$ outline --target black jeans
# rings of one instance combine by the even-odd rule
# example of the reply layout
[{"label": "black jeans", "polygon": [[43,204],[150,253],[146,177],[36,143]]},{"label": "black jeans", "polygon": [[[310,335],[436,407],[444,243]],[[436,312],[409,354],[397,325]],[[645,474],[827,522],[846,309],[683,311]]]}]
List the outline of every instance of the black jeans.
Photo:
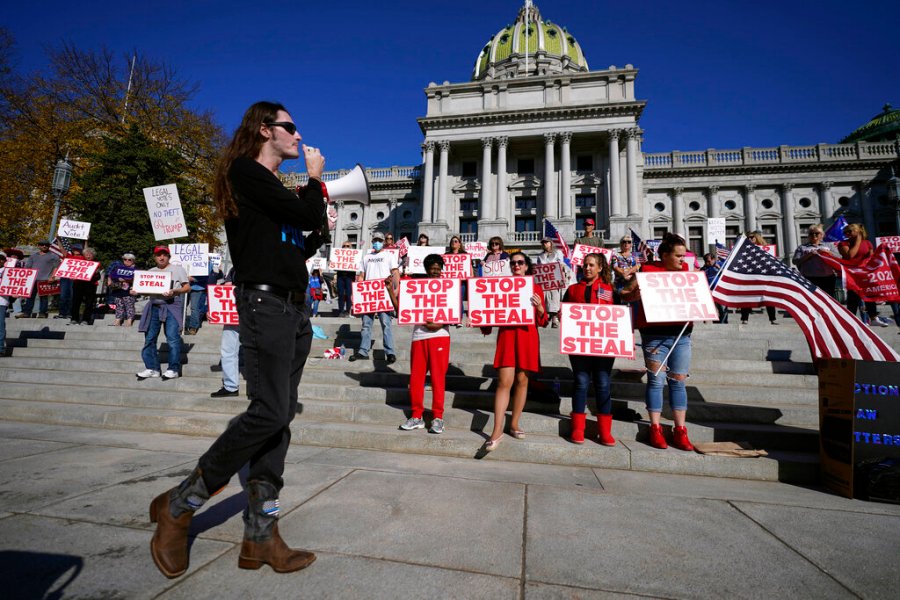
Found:
[{"label": "black jeans", "polygon": [[76,322],[82,321],[91,324],[93,321],[93,313],[96,302],[96,286],[91,282],[77,281],[73,283],[73,292],[70,310],[71,319]]},{"label": "black jeans", "polygon": [[298,403],[298,387],[311,346],[312,334],[308,307],[304,304],[291,304],[272,293],[247,289],[237,293],[240,341],[244,355],[244,372],[250,404],[247,410],[232,421],[226,430],[200,459],[198,465],[203,471],[203,478],[210,492],[220,489],[249,460],[249,479],[269,482],[279,490],[283,487],[284,460],[291,440],[290,424],[296,414]]}]

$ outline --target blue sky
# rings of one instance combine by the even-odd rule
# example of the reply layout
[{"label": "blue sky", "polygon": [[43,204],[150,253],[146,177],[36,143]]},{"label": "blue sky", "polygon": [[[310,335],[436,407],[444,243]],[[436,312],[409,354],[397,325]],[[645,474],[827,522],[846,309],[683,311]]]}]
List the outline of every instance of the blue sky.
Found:
[{"label": "blue sky", "polygon": [[[306,142],[323,148],[328,169],[347,168],[358,162],[374,167],[418,164],[422,136],[415,119],[425,112],[424,89],[431,81],[467,82],[478,51],[493,34],[514,20],[522,0],[458,0],[446,3],[424,1],[255,3],[220,0],[131,2],[126,1],[8,2],[0,22],[11,30],[18,43],[18,62],[21,70],[46,69],[46,49],[67,40],[84,49],[107,47],[120,55],[123,66],[132,50],[174,67],[178,75],[200,85],[194,106],[210,110],[230,135],[247,106],[258,99],[275,99],[287,104]],[[879,112],[886,101],[900,107],[900,47],[897,43],[895,2],[876,0],[769,1],[705,0],[612,2],[604,0],[536,0],[543,17],[567,27],[581,44],[592,70],[631,63],[640,70],[636,84],[637,97],[649,101],[639,125],[645,130],[645,152],[835,142]],[[301,169],[298,163],[286,163],[283,170]]]}]

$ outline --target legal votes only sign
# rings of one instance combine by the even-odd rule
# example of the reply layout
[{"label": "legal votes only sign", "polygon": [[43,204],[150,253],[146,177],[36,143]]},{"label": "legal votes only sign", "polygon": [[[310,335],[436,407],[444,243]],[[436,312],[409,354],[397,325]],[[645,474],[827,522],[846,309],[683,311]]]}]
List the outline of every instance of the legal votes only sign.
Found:
[{"label": "legal votes only sign", "polygon": [[634,358],[634,339],[630,311],[630,307],[622,305],[609,305],[562,303],[560,325],[560,353],[565,354],[630,358]]},{"label": "legal votes only sign", "polygon": [[461,291],[462,283],[460,279],[430,278],[426,279],[405,279],[400,281],[399,306],[399,317],[398,321],[400,325],[433,323],[444,324],[455,324],[461,322]]},{"label": "legal votes only sign", "polygon": [[237,308],[234,295],[235,286],[231,285],[210,285],[208,288],[208,306],[207,319],[210,324],[233,325],[238,325],[239,323]]},{"label": "legal votes only sign", "polygon": [[171,273],[167,271],[145,271],[135,270],[132,288],[137,294],[151,294],[159,295],[171,289]]},{"label": "legal votes only sign", "polygon": [[209,245],[204,243],[198,243],[194,244],[170,244],[171,258],[171,262],[182,265],[190,276],[207,276],[209,272]]},{"label": "legal votes only sign", "polygon": [[143,191],[156,241],[185,237],[189,235],[186,225],[176,185],[171,183],[166,185],[144,188]]},{"label": "legal votes only sign", "polygon": [[356,315],[363,314],[369,314],[381,312],[392,312],[394,308],[389,296],[383,280],[377,279],[378,280],[359,281],[353,282],[352,299],[352,314]]},{"label": "legal votes only sign", "polygon": [[532,276],[524,277],[488,277],[470,279],[468,287],[470,324],[474,327],[485,326],[518,326],[532,324],[534,320],[534,307],[531,303],[531,298],[534,293],[534,285]]},{"label": "legal votes only sign", "polygon": [[689,271],[666,271],[664,272],[640,272],[636,273],[645,315],[649,323],[695,321],[709,321],[718,320],[717,312],[710,292],[705,274],[701,272]]}]

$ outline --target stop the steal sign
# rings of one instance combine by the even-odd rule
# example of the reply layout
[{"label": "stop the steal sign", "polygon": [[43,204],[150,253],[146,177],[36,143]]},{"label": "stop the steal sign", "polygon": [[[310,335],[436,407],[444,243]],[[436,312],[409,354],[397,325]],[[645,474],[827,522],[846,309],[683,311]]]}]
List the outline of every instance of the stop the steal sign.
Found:
[{"label": "stop the steal sign", "polygon": [[718,317],[705,274],[697,271],[666,271],[662,272],[642,272],[636,273],[646,319],[648,323],[697,321],[716,321]]}]

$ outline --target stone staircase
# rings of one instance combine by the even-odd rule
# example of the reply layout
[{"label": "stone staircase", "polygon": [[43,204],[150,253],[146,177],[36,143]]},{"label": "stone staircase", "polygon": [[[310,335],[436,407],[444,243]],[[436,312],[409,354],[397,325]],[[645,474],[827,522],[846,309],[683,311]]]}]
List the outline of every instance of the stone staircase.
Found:
[{"label": "stone staircase", "polygon": [[[507,439],[487,459],[807,483],[818,479],[817,382],[803,335],[788,318],[775,328],[758,316],[747,326],[702,324],[695,327],[692,369],[688,382],[690,435],[693,441],[746,441],[769,452],[768,458],[738,459],[652,449],[643,441],[647,431],[642,362],[617,359],[613,378],[614,434],[620,443],[610,449],[589,441],[579,447],[567,441],[572,388],[568,358],[558,354],[558,330],[541,330],[543,372],[531,387],[521,425],[529,432],[526,440]],[[206,324],[196,336],[185,337],[183,377],[172,381],[137,381],[133,373],[143,368],[139,355],[143,337],[135,328],[112,328],[109,316],[90,326],[70,326],[55,320],[6,320],[12,355],[0,359],[0,412],[6,420],[129,430],[215,436],[248,405],[243,386],[238,398],[212,399],[208,394],[220,388],[219,327]],[[359,343],[359,320],[322,317],[314,319],[330,339],[316,340],[300,386],[301,413],[292,425],[294,444],[366,449],[474,458],[492,427],[494,335],[484,338],[477,329],[453,328],[443,435],[400,431],[397,427],[408,416],[407,395],[410,328],[394,326],[398,361],[388,366],[380,349],[380,329],[376,326],[374,360],[353,362],[321,358],[324,349],[345,344],[348,356]],[[163,361],[168,351],[161,335]]]}]

